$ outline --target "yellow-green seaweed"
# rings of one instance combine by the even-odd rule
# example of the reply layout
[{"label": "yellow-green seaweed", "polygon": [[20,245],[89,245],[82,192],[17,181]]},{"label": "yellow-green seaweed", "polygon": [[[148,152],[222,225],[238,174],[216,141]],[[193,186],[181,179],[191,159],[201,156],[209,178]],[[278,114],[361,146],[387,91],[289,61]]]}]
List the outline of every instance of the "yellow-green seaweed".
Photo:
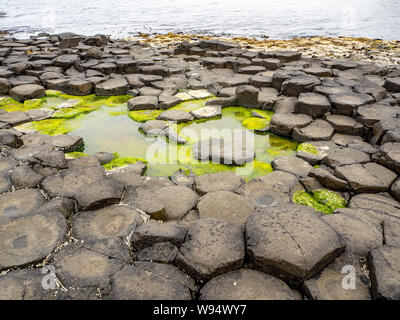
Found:
[{"label": "yellow-green seaweed", "polygon": [[312,154],[318,154],[318,152],[315,146],[309,143],[302,143],[298,145],[297,149],[298,153],[300,151]]},{"label": "yellow-green seaweed", "polygon": [[66,157],[68,158],[72,158],[74,159],[88,156],[88,154],[82,152],[74,151],[75,152],[70,152],[65,154]]},{"label": "yellow-green seaweed", "polygon": [[267,119],[255,117],[251,117],[244,120],[243,119],[242,125],[246,128],[250,130],[261,130],[267,127],[269,122]]},{"label": "yellow-green seaweed", "polygon": [[123,157],[122,159],[118,153],[114,153],[114,157],[113,160],[103,165],[103,167],[107,170],[112,170],[116,168],[127,166],[127,165],[136,163],[139,162],[146,163],[148,162],[144,159],[136,157]]},{"label": "yellow-green seaweed", "polygon": [[106,105],[110,107],[114,107],[119,106],[122,104],[127,103],[128,100],[132,98],[132,96],[128,95],[121,95],[119,96],[112,96],[108,98],[107,99],[105,102]]},{"label": "yellow-green seaweed", "polygon": [[54,112],[52,116],[52,118],[58,119],[57,118],[71,119],[76,117],[79,115],[91,112],[97,109],[89,107],[74,107],[72,108],[66,108],[60,109]]},{"label": "yellow-green seaweed", "polygon": [[56,90],[47,90],[45,91],[46,97],[59,97],[64,94],[63,92]]},{"label": "yellow-green seaweed", "polygon": [[325,214],[332,214],[336,208],[343,208],[347,206],[347,201],[342,197],[338,194],[332,191],[325,189],[316,189],[309,193],[303,190],[296,191],[293,195],[292,200],[296,203],[308,206],[313,208],[317,211],[319,211]]},{"label": "yellow-green seaweed", "polygon": [[251,110],[247,108],[243,107],[233,106],[231,107],[226,107],[222,109],[222,116],[227,117],[235,118],[239,120],[240,121],[242,121],[252,116]]},{"label": "yellow-green seaweed", "polygon": [[162,112],[162,110],[138,110],[136,111],[132,111],[128,112],[128,116],[132,119],[137,122],[145,122],[151,120],[155,120]]},{"label": "yellow-green seaweed", "polygon": [[65,119],[48,119],[44,120],[31,122],[27,124],[27,128],[32,129],[40,133],[50,135],[67,134],[74,129],[73,128],[71,124]]},{"label": "yellow-green seaweed", "polygon": [[324,204],[331,208],[333,210],[340,208],[343,208],[347,206],[347,202],[342,196],[337,193],[336,192],[325,189],[315,189],[317,190],[313,190],[313,194],[314,198],[315,199],[319,202]]}]

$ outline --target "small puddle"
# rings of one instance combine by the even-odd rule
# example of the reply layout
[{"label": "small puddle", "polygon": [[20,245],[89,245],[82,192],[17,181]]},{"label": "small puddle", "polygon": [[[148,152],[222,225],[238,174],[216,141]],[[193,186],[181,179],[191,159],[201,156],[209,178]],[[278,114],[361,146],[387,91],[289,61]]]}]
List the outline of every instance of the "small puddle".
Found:
[{"label": "small puddle", "polygon": [[[164,137],[147,137],[138,129],[142,123],[132,119],[138,119],[138,115],[145,118],[153,119],[161,112],[147,111],[142,111],[138,113],[130,113],[125,102],[128,97],[74,97],[49,91],[48,96],[35,104],[28,101],[24,105],[10,101],[6,104],[0,100],[0,107],[8,111],[24,111],[42,108],[53,109],[60,104],[75,98],[81,102],[77,107],[57,110],[53,115],[59,117],[30,123],[16,127],[24,131],[35,130],[41,133],[52,134],[73,134],[83,137],[85,144],[83,152],[87,154],[92,154],[100,151],[117,153],[122,157],[136,157],[148,160],[146,175],[153,176],[168,176],[181,168],[190,169],[197,175],[221,171],[234,170],[240,167],[199,161],[193,157],[192,147],[194,143],[204,139],[204,133],[216,132],[213,136],[220,137],[221,130],[229,134],[240,132],[247,135],[254,141],[255,159],[241,167],[241,174],[245,176],[247,180],[273,172],[270,162],[278,156],[285,155],[294,156],[298,144],[294,141],[267,133],[260,134],[245,127],[258,126],[259,122],[255,116],[254,112],[258,112],[269,120],[273,113],[269,111],[254,110],[242,107],[230,107],[222,108],[222,117],[205,120],[197,120],[186,123],[170,124],[178,133],[182,137],[186,138],[187,143],[182,145],[169,141]],[[203,99],[181,103],[171,109],[190,111],[204,107],[207,99]],[[156,141],[159,150],[149,155],[149,150],[154,147]]]}]

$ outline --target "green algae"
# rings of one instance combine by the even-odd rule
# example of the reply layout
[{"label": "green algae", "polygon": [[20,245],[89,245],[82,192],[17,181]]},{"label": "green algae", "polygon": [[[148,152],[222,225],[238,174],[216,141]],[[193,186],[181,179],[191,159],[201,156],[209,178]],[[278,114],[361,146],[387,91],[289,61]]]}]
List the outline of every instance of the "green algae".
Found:
[{"label": "green algae", "polygon": [[269,141],[270,147],[266,150],[269,155],[275,158],[284,155],[294,155],[295,152],[298,145],[299,144],[295,141],[282,137],[271,134],[269,136]]},{"label": "green algae", "polygon": [[63,92],[56,90],[47,90],[45,91],[46,97],[59,97],[64,94]]},{"label": "green algae", "polygon": [[258,177],[266,175],[274,171],[271,165],[271,164],[255,160],[255,161],[252,162],[247,164],[242,168],[240,169],[238,173],[240,174],[242,170],[245,172],[244,170],[246,170],[251,169],[251,173],[247,174],[243,174],[247,182],[248,181]]},{"label": "green algae", "polygon": [[26,124],[26,129],[29,129],[34,130],[40,133],[45,134],[52,135],[67,134],[74,129],[70,122],[69,122],[65,119],[45,119],[47,120],[36,121]]},{"label": "green algae", "polygon": [[67,153],[64,155],[68,158],[73,158],[73,159],[89,156],[88,154],[82,152],[76,151],[74,152]]},{"label": "green algae", "polygon": [[106,99],[105,104],[106,105],[110,107],[116,107],[121,105],[127,103],[128,100],[132,98],[132,96],[128,95],[122,95],[118,96],[112,96]]},{"label": "green algae", "polygon": [[146,163],[148,162],[144,159],[136,157],[119,157],[121,156],[117,153],[114,153],[114,157],[113,160],[103,165],[103,167],[107,170],[112,170],[117,168],[126,166],[130,164],[133,164],[139,162]]},{"label": "green algae", "polygon": [[[81,136],[86,140],[83,152],[73,153],[68,157],[80,157],[100,151],[112,152],[117,151],[116,157],[103,167],[109,170],[141,161],[147,163],[146,175],[169,176],[179,169],[190,170],[197,175],[227,171],[233,171],[244,176],[248,180],[267,174],[273,171],[270,163],[274,158],[283,154],[293,155],[296,150],[298,144],[288,139],[272,135],[262,136],[253,133],[256,152],[255,160],[240,167],[216,163],[203,162],[195,159],[192,153],[192,146],[201,139],[202,130],[224,129],[231,133],[235,130],[251,131],[242,124],[247,119],[251,119],[246,123],[251,124],[253,120],[267,125],[272,112],[235,106],[222,108],[222,116],[211,119],[197,120],[185,123],[173,124],[173,128],[188,141],[185,145],[170,144],[163,138],[166,147],[173,146],[177,148],[178,155],[169,154],[161,150],[152,158],[148,159],[147,149],[152,146],[152,141],[144,138],[139,129],[140,123],[157,118],[164,110],[149,110],[127,111],[126,102],[129,96],[101,97],[93,95],[81,97],[69,95],[59,92],[49,92],[39,107],[52,108],[69,99],[77,99],[80,103],[70,108],[57,109],[51,119],[28,123],[24,129],[28,129],[51,135],[72,133]],[[204,107],[207,99],[185,101],[171,109],[190,111]],[[199,137],[192,138],[187,130],[195,131]],[[256,110],[260,117],[254,116]],[[8,100],[18,105],[17,101]],[[32,105],[39,105],[32,101]],[[221,137],[218,132],[216,138]]]},{"label": "green algae", "polygon": [[242,125],[246,128],[250,130],[262,130],[268,127],[269,122],[267,119],[255,117],[251,117],[244,120],[243,119]]},{"label": "green algae", "polygon": [[138,110],[136,111],[132,111],[128,112],[128,116],[132,119],[137,122],[145,122],[150,120],[154,120],[164,111],[160,110]]},{"label": "green algae", "polygon": [[234,106],[230,107],[224,107],[222,110],[222,115],[223,117],[227,117],[234,118],[242,122],[246,119],[252,117],[252,114],[251,109],[250,109],[243,107]]},{"label": "green algae", "polygon": [[337,193],[326,189],[318,189],[313,191],[314,199],[315,199],[319,202],[324,204],[331,208],[334,212],[335,209],[341,208],[345,208],[347,205],[347,201],[341,196]]},{"label": "green algae", "polygon": [[56,111],[53,113],[52,118],[59,119],[71,119],[76,117],[82,114],[88,113],[93,111],[97,109],[95,109],[90,107],[74,107],[72,108],[66,108],[60,109]]},{"label": "green algae", "polygon": [[318,153],[318,152],[315,146],[309,143],[302,143],[298,145],[297,149],[298,153],[300,151],[308,153],[317,155]]},{"label": "green algae", "polygon": [[42,97],[42,98],[35,99],[25,100],[23,104],[24,104],[24,108],[29,109],[39,108],[41,105],[47,101],[47,99],[46,97]]},{"label": "green algae", "polygon": [[325,189],[316,189],[311,193],[301,190],[295,192],[292,198],[293,202],[314,208],[317,211],[319,211],[325,214],[332,214],[336,208],[343,208],[347,206],[347,201],[342,197],[338,194],[332,191]]},{"label": "green algae", "polygon": [[211,98],[200,99],[194,100],[190,100],[184,101],[176,105],[169,109],[170,110],[181,110],[189,112],[192,111],[197,110],[205,106],[205,102],[208,100],[212,99],[214,97],[209,97]]}]

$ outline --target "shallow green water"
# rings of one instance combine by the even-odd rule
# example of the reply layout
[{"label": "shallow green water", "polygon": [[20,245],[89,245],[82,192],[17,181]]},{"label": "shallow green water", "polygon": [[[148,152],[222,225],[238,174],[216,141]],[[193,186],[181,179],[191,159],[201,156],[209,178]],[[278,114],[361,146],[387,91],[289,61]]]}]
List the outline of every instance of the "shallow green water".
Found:
[{"label": "shallow green water", "polygon": [[[256,154],[255,160],[242,167],[238,173],[243,175],[248,179],[273,172],[270,164],[273,159],[282,155],[294,155],[298,143],[270,134],[257,134],[243,126],[243,121],[252,117],[252,113],[250,109],[239,107],[228,107],[223,109],[221,118],[208,120],[194,121],[182,124],[171,124],[183,138],[187,138],[188,144],[178,145],[172,142],[168,142],[165,138],[148,138],[139,131],[140,122],[134,121],[129,115],[126,103],[106,105],[107,98],[101,97],[73,97],[64,95],[64,96],[49,97],[37,107],[42,108],[51,108],[70,98],[78,99],[83,102],[76,108],[80,108],[86,112],[72,119],[55,119],[39,121],[24,125],[23,129],[35,129],[41,133],[54,134],[67,133],[82,136],[85,142],[84,153],[91,154],[101,151],[119,153],[121,157],[136,157],[148,160],[146,175],[168,176],[180,168],[191,169],[194,173],[199,174],[237,169],[238,167],[204,162],[200,162],[192,156],[192,147],[195,142],[206,139],[203,133],[217,137],[221,137],[221,131],[214,132],[209,130],[222,130],[226,134],[231,135],[233,131],[247,133],[254,141],[254,147]],[[206,99],[181,103],[173,108],[188,111],[203,107]],[[154,149],[155,142],[157,143],[158,151],[149,155],[149,151]],[[0,108],[4,107],[0,101]],[[25,109],[19,104],[19,108]]]}]

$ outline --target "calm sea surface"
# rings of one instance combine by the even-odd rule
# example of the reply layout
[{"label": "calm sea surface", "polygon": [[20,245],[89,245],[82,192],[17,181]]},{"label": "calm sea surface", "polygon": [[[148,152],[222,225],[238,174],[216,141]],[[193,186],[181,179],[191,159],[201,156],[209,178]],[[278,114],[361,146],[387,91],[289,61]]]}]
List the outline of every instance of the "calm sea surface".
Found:
[{"label": "calm sea surface", "polygon": [[155,32],[159,33],[176,32],[211,34],[222,34],[234,36],[268,36],[272,38],[286,38],[317,35],[332,36],[359,36],[392,40],[400,40],[400,0],[394,0],[240,0],[70,0],[0,0],[0,12],[5,12],[6,16],[0,18],[0,31],[5,29],[19,32],[17,37],[23,37],[32,32],[44,31],[57,33],[70,31],[87,35],[102,33],[118,37],[128,36],[138,32]]}]

